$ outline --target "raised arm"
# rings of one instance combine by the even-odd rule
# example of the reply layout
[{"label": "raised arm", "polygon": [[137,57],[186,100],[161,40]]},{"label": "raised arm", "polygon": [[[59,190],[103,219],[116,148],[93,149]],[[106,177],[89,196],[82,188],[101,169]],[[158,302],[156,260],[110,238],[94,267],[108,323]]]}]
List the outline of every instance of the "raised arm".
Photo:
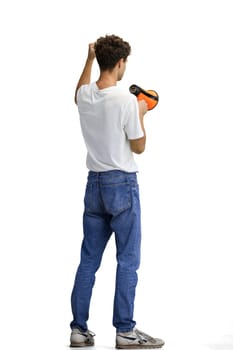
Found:
[{"label": "raised arm", "polygon": [[139,101],[138,100],[139,110],[139,116],[142,130],[144,134],[144,136],[138,139],[130,140],[130,146],[132,151],[137,154],[140,154],[144,152],[146,143],[146,133],[144,125],[144,116],[148,110],[148,108],[146,102],[143,100]]},{"label": "raised arm", "polygon": [[76,99],[78,89],[83,85],[85,84],[89,84],[91,79],[91,73],[92,67],[95,57],[94,43],[91,43],[90,45],[89,43],[88,54],[83,70],[76,87],[75,94],[75,98],[74,98],[76,105],[77,103],[77,97]]}]

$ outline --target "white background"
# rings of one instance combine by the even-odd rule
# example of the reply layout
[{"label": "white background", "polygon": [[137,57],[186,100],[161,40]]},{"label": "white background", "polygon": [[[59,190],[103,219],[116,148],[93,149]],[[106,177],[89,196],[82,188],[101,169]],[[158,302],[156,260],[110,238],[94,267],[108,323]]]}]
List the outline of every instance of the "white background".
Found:
[{"label": "white background", "polygon": [[[155,89],[161,97],[158,106],[146,115],[147,148],[145,153],[137,157],[141,194],[143,234],[142,257],[135,309],[135,315],[139,329],[166,340],[166,349],[199,349],[224,350],[233,348],[233,313],[232,252],[233,172],[232,155],[233,147],[232,64],[233,60],[232,41],[232,1],[199,0],[123,1],[92,0],[88,1],[32,1],[1,1],[0,10],[1,58],[0,71],[0,153],[0,184],[1,218],[0,267],[1,271],[0,340],[1,349],[13,348],[26,349],[64,349],[69,345],[70,295],[78,262],[82,231],[83,195],[87,172],[85,165],[86,153],[79,127],[78,113],[73,101],[74,90],[85,61],[89,43],[106,34],[116,34],[130,42],[132,49],[124,79],[120,84],[126,88],[135,83],[147,89]],[[98,349],[113,348],[115,333],[111,323],[115,272],[115,247],[112,239],[104,256],[102,266],[98,273],[92,301],[89,328],[97,333],[96,342]],[[98,67],[94,64],[92,80],[98,79]]]}]

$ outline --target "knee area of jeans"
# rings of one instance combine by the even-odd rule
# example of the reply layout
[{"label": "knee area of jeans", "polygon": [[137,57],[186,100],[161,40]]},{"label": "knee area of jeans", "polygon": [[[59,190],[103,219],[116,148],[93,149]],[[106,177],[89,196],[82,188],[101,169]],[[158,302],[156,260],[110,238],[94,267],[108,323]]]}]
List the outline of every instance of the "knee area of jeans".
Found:
[{"label": "knee area of jeans", "polygon": [[81,263],[78,270],[79,273],[93,273],[93,274],[98,270],[100,266],[100,262],[98,261],[99,262],[93,261],[89,261],[91,262],[83,264]]},{"label": "knee area of jeans", "polygon": [[117,272],[118,276],[122,276],[121,275],[124,277],[125,275],[129,275],[136,274],[139,267],[139,266],[138,262],[137,264],[130,264],[124,265],[118,264],[117,268]]},{"label": "knee area of jeans", "polygon": [[120,256],[118,256],[117,259],[118,264],[117,267],[119,271],[127,272],[131,273],[132,271],[136,271],[139,267],[141,258],[140,253],[138,254],[134,253],[136,254],[126,255],[128,256],[123,258]]}]

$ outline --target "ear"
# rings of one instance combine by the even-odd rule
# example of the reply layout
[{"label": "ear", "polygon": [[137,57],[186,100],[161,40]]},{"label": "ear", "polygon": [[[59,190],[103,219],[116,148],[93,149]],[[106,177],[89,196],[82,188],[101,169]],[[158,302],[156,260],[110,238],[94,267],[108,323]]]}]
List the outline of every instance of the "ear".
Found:
[{"label": "ear", "polygon": [[118,68],[120,69],[122,64],[124,63],[124,59],[122,57],[118,62]]}]

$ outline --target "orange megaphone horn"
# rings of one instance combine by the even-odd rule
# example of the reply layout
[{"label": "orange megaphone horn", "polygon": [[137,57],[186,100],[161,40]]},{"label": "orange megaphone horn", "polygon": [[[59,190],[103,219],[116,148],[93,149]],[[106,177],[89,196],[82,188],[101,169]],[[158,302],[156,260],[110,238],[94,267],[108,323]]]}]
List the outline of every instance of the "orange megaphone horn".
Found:
[{"label": "orange megaphone horn", "polygon": [[137,85],[134,84],[130,86],[129,91],[137,97],[138,101],[143,99],[147,103],[148,109],[149,110],[150,110],[156,107],[158,103],[159,99],[158,93],[156,91],[152,90],[145,90],[140,87]]}]

